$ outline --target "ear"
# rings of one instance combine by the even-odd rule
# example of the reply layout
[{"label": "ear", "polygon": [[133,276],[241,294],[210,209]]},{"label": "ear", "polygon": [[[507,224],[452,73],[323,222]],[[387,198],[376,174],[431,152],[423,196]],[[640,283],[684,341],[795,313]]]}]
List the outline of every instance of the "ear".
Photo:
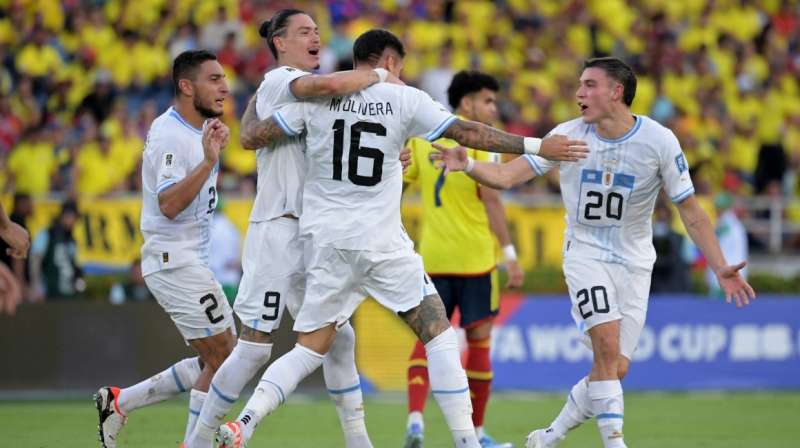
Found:
[{"label": "ear", "polygon": [[275,36],[274,38],[273,36],[273,42],[279,54],[286,51],[286,44],[283,39],[283,38],[279,36]]},{"label": "ear", "polygon": [[194,88],[193,84],[190,80],[186,79],[180,79],[178,85],[181,92],[185,95],[190,97],[194,95]]},{"label": "ear", "polygon": [[619,100],[621,103],[624,95],[624,86],[620,83],[615,83],[614,89],[613,90],[613,94],[612,98],[615,100]]}]

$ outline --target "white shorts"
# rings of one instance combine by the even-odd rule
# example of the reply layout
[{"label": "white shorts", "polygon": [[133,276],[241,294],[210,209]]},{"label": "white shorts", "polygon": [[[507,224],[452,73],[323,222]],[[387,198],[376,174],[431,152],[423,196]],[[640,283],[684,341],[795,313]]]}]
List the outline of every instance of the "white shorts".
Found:
[{"label": "white shorts", "polygon": [[572,305],[572,316],[580,331],[585,334],[584,342],[591,348],[588,330],[601,323],[620,320],[620,350],[622,355],[630,360],[635,350],[645,322],[651,278],[651,273],[644,270],[630,270],[621,264],[607,263],[583,257],[573,251],[564,260],[564,271]]},{"label": "white shorts", "polygon": [[279,327],[285,308],[292,316],[296,316],[302,302],[305,291],[305,269],[303,261],[303,243],[298,237],[298,220],[290,218],[280,218],[268,221],[250,223],[245,240],[242,261],[243,275],[234,305],[234,309],[242,324],[253,329],[268,333]]},{"label": "white shorts", "polygon": [[366,296],[371,296],[383,306],[396,313],[405,312],[419,305],[423,298],[437,293],[433,283],[425,272],[422,259],[411,246],[391,252],[349,250],[315,246],[309,240],[306,245],[307,285],[305,300],[295,320],[294,331],[311,332],[334,322],[338,327],[347,321]]},{"label": "white shorts", "polygon": [[229,328],[234,329],[234,323],[231,309],[221,287],[208,267],[203,265],[192,265],[154,272],[144,277],[146,285],[161,306],[169,315],[186,341],[208,337],[221,333]]}]

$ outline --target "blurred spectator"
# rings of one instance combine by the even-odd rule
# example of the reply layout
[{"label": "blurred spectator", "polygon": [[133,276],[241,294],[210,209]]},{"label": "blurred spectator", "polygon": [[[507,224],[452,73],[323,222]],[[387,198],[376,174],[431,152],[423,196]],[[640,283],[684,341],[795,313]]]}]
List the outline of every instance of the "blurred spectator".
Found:
[{"label": "blurred spectator", "polygon": [[[714,199],[714,205],[717,211],[718,218],[715,232],[719,241],[722,252],[729,264],[735,264],[748,260],[748,244],[747,235],[744,226],[737,215],[734,199],[728,192],[721,192]],[[707,269],[706,278],[710,294],[716,297],[721,297],[723,293],[719,286],[715,275],[711,269]],[[747,267],[739,271],[743,278],[747,278]]]},{"label": "blurred spectator", "polygon": [[672,220],[672,210],[666,197],[662,193],[657,202],[653,222],[653,244],[655,248],[657,257],[653,269],[650,293],[684,293],[690,291],[690,285],[689,266],[684,257],[685,237],[674,231],[671,226]]},{"label": "blurred spectator", "polygon": [[8,160],[8,167],[16,192],[25,193],[35,196],[42,196],[51,191],[52,178],[58,166],[54,144],[50,141],[50,137],[43,127],[37,127],[29,130],[23,139],[11,154]]},{"label": "blurred spectator", "polygon": [[76,203],[72,201],[66,201],[62,205],[59,215],[54,219],[49,228],[44,229],[35,237],[31,249],[30,271],[31,275],[31,283],[35,291],[35,300],[71,298],[84,290],[86,285],[83,276],[82,270],[77,263],[77,248],[73,234],[74,227],[78,219],[79,215]]},{"label": "blurred spectator", "polygon": [[[4,240],[0,240],[0,263],[4,264],[10,268],[24,298],[30,297],[29,283],[30,277],[26,261],[12,256],[10,252],[11,245]],[[14,195],[12,212],[9,216],[9,221],[18,225],[27,232],[27,219],[33,214],[33,202],[29,194],[22,193],[18,193]]]},{"label": "blurred spectator", "polygon": [[231,304],[236,296],[242,273],[241,265],[240,234],[235,225],[221,212],[224,204],[221,200],[217,206],[211,226],[209,251],[212,255],[209,260],[209,266],[214,275],[221,284],[228,299]]},{"label": "blurred spectator", "polygon": [[109,302],[113,304],[120,304],[126,301],[139,301],[152,300],[153,297],[146,285],[142,276],[141,263],[141,259],[137,259],[129,266],[129,274],[128,278],[121,282],[115,283],[111,288],[109,294]]},{"label": "blurred spectator", "polygon": [[240,36],[242,25],[237,19],[229,18],[225,7],[221,5],[216,9],[218,10],[214,19],[206,24],[202,29],[200,41],[201,47],[215,51],[220,49],[225,41],[227,35],[232,34],[235,36],[236,46],[239,49],[242,45],[242,40]]}]

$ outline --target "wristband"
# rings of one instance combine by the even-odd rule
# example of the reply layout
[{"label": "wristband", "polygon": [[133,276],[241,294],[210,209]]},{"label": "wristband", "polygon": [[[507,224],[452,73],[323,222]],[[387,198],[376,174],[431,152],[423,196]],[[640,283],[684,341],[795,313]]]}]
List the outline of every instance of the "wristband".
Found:
[{"label": "wristband", "polygon": [[469,173],[473,170],[475,165],[475,161],[472,157],[468,157],[467,160],[467,164],[464,170],[465,173]]},{"label": "wristband", "polygon": [[524,153],[527,154],[535,155],[539,153],[540,147],[543,139],[528,137],[524,137],[523,140],[524,149]]},{"label": "wristband", "polygon": [[504,257],[506,261],[516,261],[517,259],[517,254],[515,248],[513,244],[509,244],[503,247],[503,249]]},{"label": "wristband", "polygon": [[381,68],[376,68],[372,70],[379,76],[379,82],[384,82],[387,80],[389,72],[385,69]]}]

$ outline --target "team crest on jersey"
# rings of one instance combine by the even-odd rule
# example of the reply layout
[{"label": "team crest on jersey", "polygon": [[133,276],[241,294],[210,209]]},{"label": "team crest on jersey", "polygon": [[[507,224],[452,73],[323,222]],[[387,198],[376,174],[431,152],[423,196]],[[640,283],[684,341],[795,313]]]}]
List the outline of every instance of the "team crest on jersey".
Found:
[{"label": "team crest on jersey", "polygon": [[688,169],[688,165],[684,155],[682,153],[675,157],[675,162],[679,173],[682,173]]},{"label": "team crest on jersey", "polygon": [[172,166],[173,160],[173,155],[172,153],[169,153],[165,154],[165,166],[169,167]]},{"label": "team crest on jersey", "polygon": [[169,253],[167,252],[162,252],[162,262],[164,263],[168,263],[169,261]]},{"label": "team crest on jersey", "polygon": [[614,174],[610,172],[606,171],[603,176],[603,185],[607,187],[611,186],[613,182]]}]

